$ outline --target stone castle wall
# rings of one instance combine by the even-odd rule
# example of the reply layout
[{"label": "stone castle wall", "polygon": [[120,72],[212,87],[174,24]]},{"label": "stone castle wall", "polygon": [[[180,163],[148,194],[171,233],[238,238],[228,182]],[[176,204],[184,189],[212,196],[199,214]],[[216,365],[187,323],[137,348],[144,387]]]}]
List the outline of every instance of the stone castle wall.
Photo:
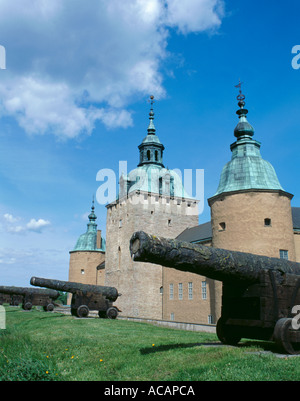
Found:
[{"label": "stone castle wall", "polygon": [[291,209],[290,198],[281,191],[257,191],[253,190],[249,191],[220,195],[216,199],[210,200],[212,228],[212,246],[237,251],[247,252],[266,256],[280,258],[280,250],[287,250],[289,260],[296,261],[295,246]]},{"label": "stone castle wall", "polygon": [[170,198],[149,193],[135,192],[127,197],[107,206],[106,247],[106,285],[115,286],[122,295],[117,303],[124,316],[139,317],[158,319],[162,319],[163,313],[163,273],[166,269],[157,265],[132,261],[129,249],[129,242],[132,235],[135,231],[144,231],[150,234],[159,235],[169,238],[174,238],[187,228],[198,224],[198,211],[197,202],[190,200],[183,200],[179,198]]}]

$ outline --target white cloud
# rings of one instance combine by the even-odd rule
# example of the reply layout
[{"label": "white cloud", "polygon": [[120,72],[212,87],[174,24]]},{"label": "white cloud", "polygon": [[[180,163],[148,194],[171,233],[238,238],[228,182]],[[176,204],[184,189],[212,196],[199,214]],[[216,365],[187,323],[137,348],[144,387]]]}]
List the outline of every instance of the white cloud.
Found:
[{"label": "white cloud", "polygon": [[14,216],[8,213],[7,213],[3,215],[4,224],[4,228],[7,233],[17,234],[21,234],[25,233],[29,231],[39,233],[41,233],[44,228],[50,225],[51,225],[50,221],[42,219],[37,220],[33,218],[26,224],[14,224],[17,222],[21,220],[22,219],[18,217],[14,217]]},{"label": "white cloud", "polygon": [[127,108],[132,100],[154,94],[157,98],[165,96],[161,66],[167,56],[168,27],[176,28],[181,33],[198,32],[220,27],[222,15],[222,0],[89,0],[84,2],[80,0],[1,0],[0,5],[0,35],[7,52],[7,68],[4,79],[0,83],[1,112],[15,117],[20,125],[27,133],[34,134],[52,133],[61,138],[74,138],[82,133],[90,134],[98,120],[108,127],[127,127],[132,125],[132,117]]},{"label": "white cloud", "polygon": [[33,219],[32,219],[26,224],[26,228],[30,231],[32,231],[40,233],[42,230],[44,228],[50,225],[51,224],[50,221],[49,221],[42,219],[37,220]]},{"label": "white cloud", "polygon": [[168,10],[166,18],[166,24],[178,28],[179,31],[183,33],[195,32],[199,32],[218,28],[221,24],[221,19],[224,13],[224,2],[221,0],[166,0]]},{"label": "white cloud", "polygon": [[4,213],[4,217],[3,215],[5,221],[9,223],[14,223],[16,222],[21,218],[15,217],[12,215],[8,213],[6,213],[5,215]]}]

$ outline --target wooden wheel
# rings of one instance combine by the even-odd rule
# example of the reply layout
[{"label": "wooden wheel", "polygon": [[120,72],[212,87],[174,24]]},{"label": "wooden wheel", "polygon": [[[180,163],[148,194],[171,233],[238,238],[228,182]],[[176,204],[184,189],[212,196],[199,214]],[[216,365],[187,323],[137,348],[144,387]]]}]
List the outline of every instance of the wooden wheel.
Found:
[{"label": "wooden wheel", "polygon": [[223,319],[221,318],[220,318],[217,323],[216,329],[217,335],[219,339],[223,344],[232,345],[237,345],[241,338],[235,331],[236,331],[234,327],[225,324]]},{"label": "wooden wheel", "polygon": [[292,329],[292,318],[282,318],[277,321],[274,330],[273,337],[275,342],[284,352],[289,354],[294,355],[300,354],[300,331]]},{"label": "wooden wheel", "polygon": [[89,309],[86,305],[82,305],[78,307],[77,312],[77,316],[81,318],[83,317],[87,317],[89,313]]},{"label": "wooden wheel", "polygon": [[53,311],[54,309],[54,305],[51,303],[47,304],[49,305],[44,306],[44,310],[47,311]]},{"label": "wooden wheel", "polygon": [[115,307],[111,307],[107,309],[106,314],[109,319],[116,319],[116,318],[118,314],[118,312],[116,308]]},{"label": "wooden wheel", "polygon": [[26,302],[24,305],[24,309],[27,310],[31,310],[32,306],[32,303],[30,302]]}]

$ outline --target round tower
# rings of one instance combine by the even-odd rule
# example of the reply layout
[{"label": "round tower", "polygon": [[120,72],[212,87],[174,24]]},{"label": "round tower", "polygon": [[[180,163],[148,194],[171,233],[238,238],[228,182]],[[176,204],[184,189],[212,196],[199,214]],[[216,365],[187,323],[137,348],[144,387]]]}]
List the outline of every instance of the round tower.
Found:
[{"label": "round tower", "polygon": [[94,210],[94,199],[91,210],[91,212],[88,217],[90,222],[87,225],[87,231],[79,237],[74,248],[70,253],[69,276],[69,281],[78,282],[85,284],[104,285],[105,251],[105,241],[101,236],[101,230],[97,230],[96,216]]},{"label": "round tower", "polygon": [[237,139],[231,146],[232,156],[231,161],[224,166],[216,194],[208,200],[211,211],[212,233],[212,246],[220,248],[257,254],[280,258],[286,258],[295,262],[295,249],[291,208],[290,202],[293,196],[282,188],[272,165],[261,157],[260,150],[261,144],[252,138],[254,134],[254,129],[247,119],[248,110],[244,108],[245,104],[245,97],[240,89],[238,100],[239,109],[236,113],[239,117],[239,121],[233,133]]}]

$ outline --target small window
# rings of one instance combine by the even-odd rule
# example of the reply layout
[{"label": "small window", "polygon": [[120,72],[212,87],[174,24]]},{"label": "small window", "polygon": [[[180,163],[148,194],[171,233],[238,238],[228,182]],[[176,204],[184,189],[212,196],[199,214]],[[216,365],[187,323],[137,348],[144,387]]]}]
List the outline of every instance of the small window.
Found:
[{"label": "small window", "polygon": [[267,226],[271,226],[271,219],[270,218],[266,218],[264,221],[264,225]]},{"label": "small window", "polygon": [[188,285],[188,299],[191,300],[193,299],[193,282],[189,282]]},{"label": "small window", "polygon": [[214,324],[214,320],[212,315],[208,315],[208,324]]},{"label": "small window", "polygon": [[225,231],[226,229],[226,223],[225,222],[221,222],[219,225],[219,231]]},{"label": "small window", "polygon": [[84,275],[85,274],[85,270],[83,269],[81,269],[81,274]]},{"label": "small window", "polygon": [[158,161],[158,151],[155,151],[155,161]]},{"label": "small window", "polygon": [[207,299],[207,294],[206,281],[202,281],[201,287],[202,293],[202,299],[205,300]]},{"label": "small window", "polygon": [[174,288],[173,284],[169,284],[169,299],[172,300],[174,299]]},{"label": "small window", "polygon": [[150,150],[147,150],[147,160],[150,161]]},{"label": "small window", "polygon": [[174,321],[175,318],[174,313],[174,312],[170,314],[170,320],[173,321]]},{"label": "small window", "polygon": [[172,224],[171,219],[168,219],[168,225],[169,227],[173,225]]},{"label": "small window", "polygon": [[180,283],[178,285],[178,299],[181,300],[183,299],[183,285],[184,284]]},{"label": "small window", "polygon": [[284,259],[288,260],[288,250],[281,250],[279,251],[280,255],[280,259]]},{"label": "small window", "polygon": [[120,219],[119,222],[119,228],[123,227],[122,226],[122,219]]}]

